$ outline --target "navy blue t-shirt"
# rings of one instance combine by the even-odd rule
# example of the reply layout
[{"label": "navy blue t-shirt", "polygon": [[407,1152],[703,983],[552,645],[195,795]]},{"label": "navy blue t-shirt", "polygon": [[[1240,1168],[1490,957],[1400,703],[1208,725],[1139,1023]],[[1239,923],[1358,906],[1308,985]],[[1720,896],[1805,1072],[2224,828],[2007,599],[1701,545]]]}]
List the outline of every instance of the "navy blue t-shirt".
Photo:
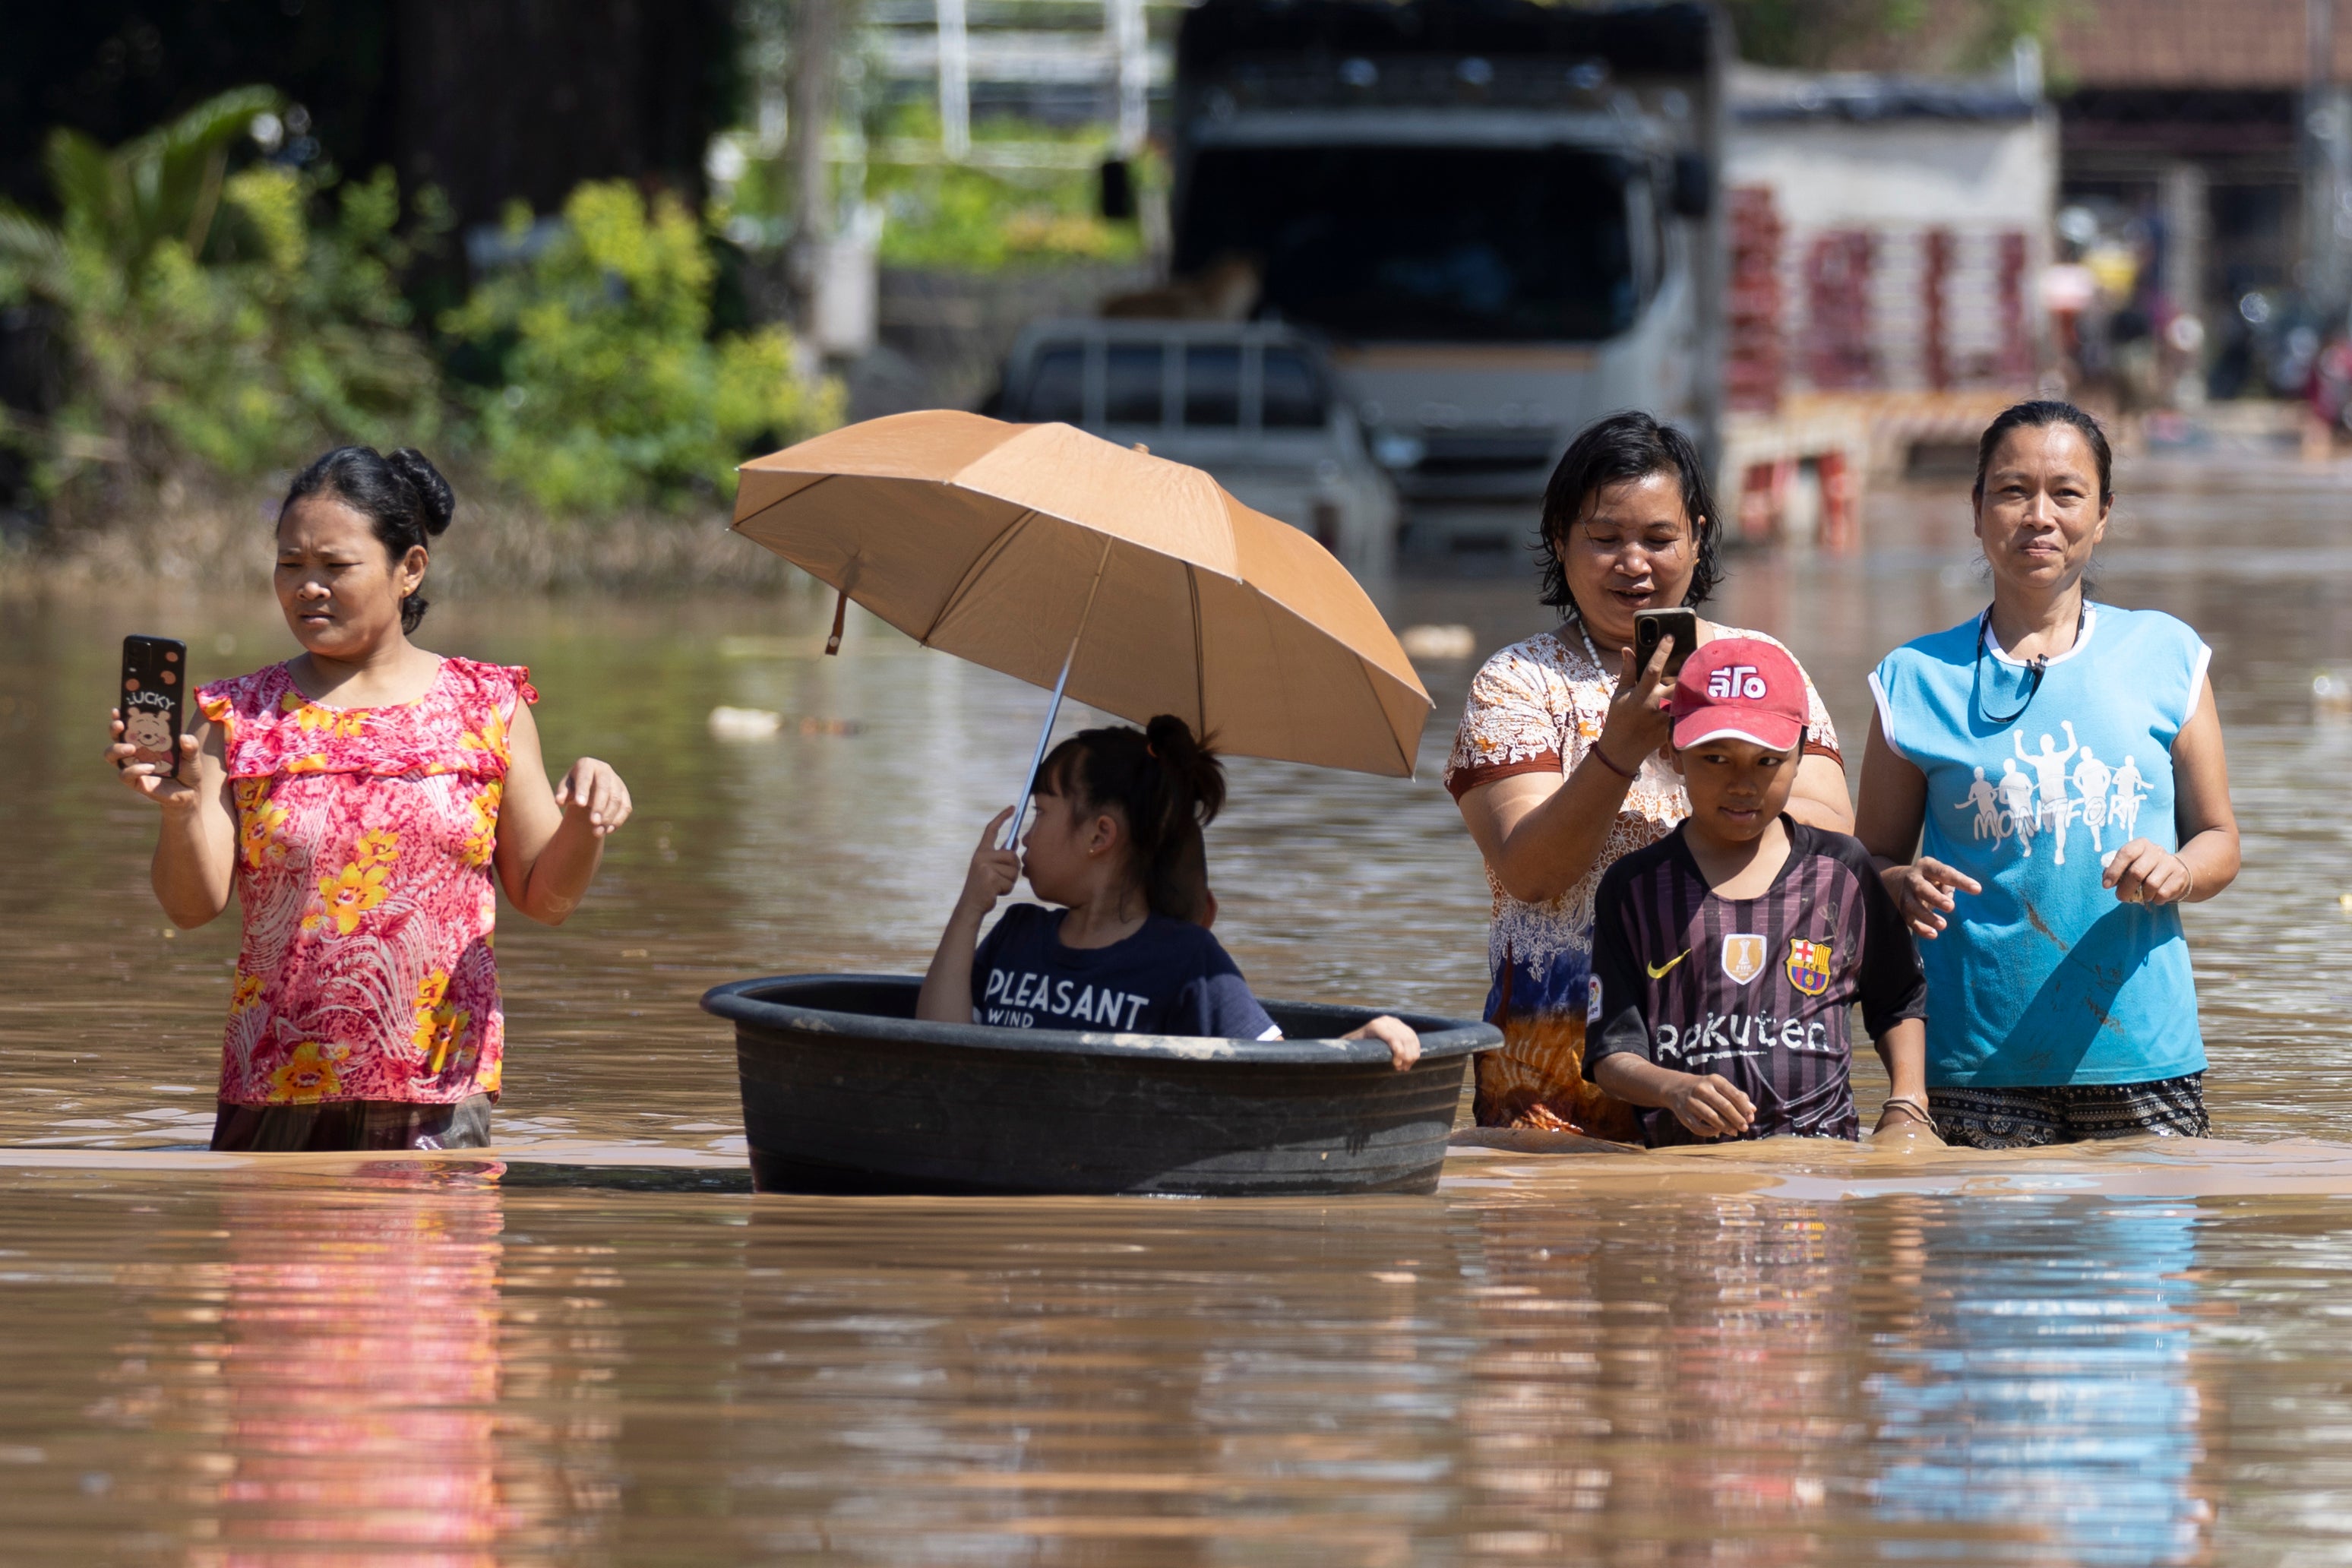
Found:
[{"label": "navy blue t-shirt", "polygon": [[975,1022],[1002,1026],[1254,1039],[1278,1037],[1276,1026],[1250,992],[1235,963],[1207,930],[1189,922],[1151,913],[1135,934],[1105,948],[1072,949],[1057,938],[1066,910],[1016,903],[977,945],[972,973]]}]

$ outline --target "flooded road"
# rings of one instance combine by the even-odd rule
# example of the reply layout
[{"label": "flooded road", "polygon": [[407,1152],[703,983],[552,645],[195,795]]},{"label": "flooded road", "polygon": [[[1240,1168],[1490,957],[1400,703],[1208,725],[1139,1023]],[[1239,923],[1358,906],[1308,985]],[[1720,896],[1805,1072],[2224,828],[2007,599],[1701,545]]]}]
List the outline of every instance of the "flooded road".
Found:
[{"label": "flooded road", "polygon": [[[2352,723],[2313,706],[2314,672],[2352,664],[2352,562],[2342,474],[2211,459],[2128,467],[2098,595],[2181,614],[2211,641],[2248,870],[2228,896],[2189,910],[2220,1138],[2322,1146],[1872,1160],[1819,1149],[1586,1161],[1465,1152],[1437,1197],[1326,1204],[752,1199],[743,1188],[730,1041],[693,1002],[713,982],[786,971],[920,969],[982,822],[1015,791],[1043,696],[853,620],[842,658],[819,658],[825,601],[519,605],[450,596],[433,612],[426,646],[533,666],[550,759],[604,756],[639,802],[582,914],[552,933],[509,915],[499,933],[510,1034],[499,1161],[243,1163],[204,1154],[235,925],[170,934],[144,886],[151,815],[95,763],[118,639],[133,629],[185,637],[200,677],[239,672],[291,651],[268,602],[78,598],[0,610],[0,1525],[8,1562],[907,1562],[2317,1563],[2351,1559],[2352,1398],[2338,1349],[2352,1268],[2351,853],[2336,781],[2352,774]],[[1262,994],[1472,1015],[1484,997],[1484,881],[1437,773],[1475,661],[1423,667],[1437,705],[1412,784],[1241,761],[1210,849],[1223,938]],[[1740,554],[1716,614],[1790,641],[1857,755],[1869,714],[1863,674],[1887,647],[1979,606],[1960,484],[1875,497],[1865,555]],[[1392,621],[1467,623],[1483,652],[1543,626],[1528,578],[1402,585],[1383,594]],[[725,742],[705,722],[719,703],[784,713],[777,739]],[[1863,1058],[1864,1114],[1884,1086]]]}]

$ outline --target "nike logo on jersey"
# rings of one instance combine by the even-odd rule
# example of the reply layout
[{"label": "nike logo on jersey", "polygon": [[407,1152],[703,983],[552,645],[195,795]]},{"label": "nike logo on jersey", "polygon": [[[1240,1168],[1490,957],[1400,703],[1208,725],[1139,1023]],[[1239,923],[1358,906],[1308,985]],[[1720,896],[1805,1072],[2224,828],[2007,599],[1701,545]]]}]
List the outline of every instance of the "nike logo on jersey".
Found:
[{"label": "nike logo on jersey", "polygon": [[1663,964],[1645,964],[1650,979],[1655,980],[1662,977],[1689,954],[1690,950],[1686,949]]}]

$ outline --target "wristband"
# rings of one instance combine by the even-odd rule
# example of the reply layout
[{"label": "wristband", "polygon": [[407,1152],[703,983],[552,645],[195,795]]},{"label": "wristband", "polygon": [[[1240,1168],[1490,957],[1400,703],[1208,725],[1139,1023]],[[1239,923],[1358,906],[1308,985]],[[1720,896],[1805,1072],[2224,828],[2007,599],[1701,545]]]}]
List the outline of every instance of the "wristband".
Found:
[{"label": "wristband", "polygon": [[1606,752],[1597,736],[1589,750],[1589,754],[1595,757],[1609,770],[1630,783],[1636,779],[1637,771],[1630,771],[1616,763]]},{"label": "wristband", "polygon": [[1887,1108],[1900,1106],[1916,1117],[1923,1124],[1933,1126],[1933,1118],[1927,1109],[1915,1100],[1907,1096],[1889,1096],[1883,1101],[1881,1116],[1882,1121]]}]

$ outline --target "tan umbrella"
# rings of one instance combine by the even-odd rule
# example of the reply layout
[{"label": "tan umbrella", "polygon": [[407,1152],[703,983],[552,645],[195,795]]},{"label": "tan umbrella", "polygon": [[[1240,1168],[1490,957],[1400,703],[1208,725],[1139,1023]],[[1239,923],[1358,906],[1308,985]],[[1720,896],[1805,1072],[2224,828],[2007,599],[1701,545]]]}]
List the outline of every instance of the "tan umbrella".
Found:
[{"label": "tan umbrella", "polygon": [[1015,425],[952,410],[886,416],[840,429],[741,466],[734,529],[809,572],[925,645],[1021,679],[1139,723],[1160,712],[1178,714],[1225,752],[1408,777],[1431,700],[1393,635],[1360,585],[1327,551],[1300,531],[1243,506],[1201,470],[1115,445],[1063,424]]}]

